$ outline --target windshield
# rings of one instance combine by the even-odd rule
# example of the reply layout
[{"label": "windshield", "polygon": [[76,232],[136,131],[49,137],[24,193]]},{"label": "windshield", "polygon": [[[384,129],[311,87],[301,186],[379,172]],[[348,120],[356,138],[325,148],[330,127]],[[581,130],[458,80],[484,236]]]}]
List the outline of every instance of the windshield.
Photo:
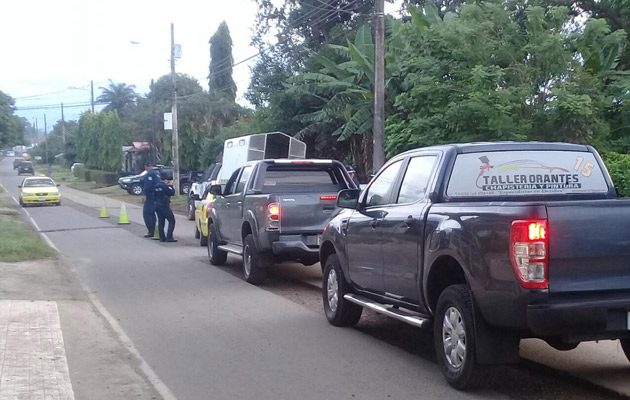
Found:
[{"label": "windshield", "polygon": [[46,178],[39,178],[37,179],[29,179],[24,181],[23,187],[40,187],[55,186],[55,184],[52,179]]},{"label": "windshield", "polygon": [[608,187],[602,171],[593,154],[588,152],[550,151],[506,151],[463,154],[458,155],[447,188],[447,197],[482,197],[575,194],[608,193]]}]

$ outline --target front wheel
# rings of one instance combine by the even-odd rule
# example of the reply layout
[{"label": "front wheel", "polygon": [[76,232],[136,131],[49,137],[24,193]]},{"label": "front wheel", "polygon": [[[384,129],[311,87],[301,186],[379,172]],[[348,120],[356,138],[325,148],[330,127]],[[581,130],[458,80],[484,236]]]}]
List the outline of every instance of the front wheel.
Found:
[{"label": "front wheel", "polygon": [[472,297],[469,285],[453,285],[446,288],[441,294],[437,303],[434,326],[434,337],[436,353],[438,362],[448,383],[459,390],[465,390],[485,386],[490,379],[489,367],[478,364],[476,358],[476,335],[474,323]]},{"label": "front wheel", "polygon": [[188,210],[187,219],[191,221],[195,219],[195,211],[194,200],[189,197],[188,200]]},{"label": "front wheel", "polygon": [[143,190],[141,185],[139,184],[133,184],[130,189],[131,193],[138,196],[142,194]]},{"label": "front wheel", "polygon": [[357,324],[360,319],[363,308],[360,306],[345,299],[344,295],[350,292],[348,286],[343,276],[343,273],[337,255],[333,254],[328,257],[326,261],[323,277],[323,289],[322,291],[325,315],[330,324],[337,326],[351,326]]},{"label": "front wheel", "polygon": [[623,351],[624,353],[630,362],[630,339],[620,339],[620,343]]},{"label": "front wheel", "polygon": [[219,244],[217,233],[214,224],[210,224],[208,228],[209,236],[207,249],[208,253],[208,257],[211,264],[216,266],[225,265],[227,258],[227,252],[223,251],[218,248]]},{"label": "front wheel", "polygon": [[267,255],[257,250],[254,239],[252,234],[249,234],[245,237],[243,249],[243,273],[245,281],[252,284],[257,285],[261,283],[266,279],[269,267],[271,263]]}]

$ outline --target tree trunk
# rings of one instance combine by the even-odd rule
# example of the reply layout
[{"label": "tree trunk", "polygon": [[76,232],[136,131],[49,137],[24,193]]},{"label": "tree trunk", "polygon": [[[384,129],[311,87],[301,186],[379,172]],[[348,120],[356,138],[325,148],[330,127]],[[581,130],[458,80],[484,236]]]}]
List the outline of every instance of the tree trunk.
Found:
[{"label": "tree trunk", "polygon": [[358,178],[361,183],[367,183],[371,178],[372,170],[371,172],[372,158],[372,137],[368,134],[361,135],[353,135],[350,140],[350,144],[353,163],[353,167],[356,169]]}]

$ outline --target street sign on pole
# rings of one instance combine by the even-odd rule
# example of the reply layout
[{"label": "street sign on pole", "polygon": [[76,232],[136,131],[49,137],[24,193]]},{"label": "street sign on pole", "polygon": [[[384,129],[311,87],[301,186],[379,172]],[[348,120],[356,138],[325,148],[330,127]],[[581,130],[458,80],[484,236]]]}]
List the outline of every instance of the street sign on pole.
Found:
[{"label": "street sign on pole", "polygon": [[172,113],[164,113],[164,129],[167,130],[172,130],[173,128],[173,117]]},{"label": "street sign on pole", "polygon": [[174,55],[175,59],[181,59],[182,54],[181,45],[179,44],[175,44],[174,47]]}]

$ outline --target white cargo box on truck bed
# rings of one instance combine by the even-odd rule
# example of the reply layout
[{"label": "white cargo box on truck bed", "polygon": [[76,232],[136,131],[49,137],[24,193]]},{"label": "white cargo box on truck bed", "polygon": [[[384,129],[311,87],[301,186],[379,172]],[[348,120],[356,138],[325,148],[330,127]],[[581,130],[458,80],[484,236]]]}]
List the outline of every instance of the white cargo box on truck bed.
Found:
[{"label": "white cargo box on truck bed", "polygon": [[267,159],[278,159],[282,158],[295,159],[304,159],[306,154],[306,144],[303,142],[281,132],[271,132],[251,135],[229,139],[224,142],[224,147],[222,161],[222,167],[218,179],[219,182],[224,182],[228,180],[232,173],[246,162]]}]

